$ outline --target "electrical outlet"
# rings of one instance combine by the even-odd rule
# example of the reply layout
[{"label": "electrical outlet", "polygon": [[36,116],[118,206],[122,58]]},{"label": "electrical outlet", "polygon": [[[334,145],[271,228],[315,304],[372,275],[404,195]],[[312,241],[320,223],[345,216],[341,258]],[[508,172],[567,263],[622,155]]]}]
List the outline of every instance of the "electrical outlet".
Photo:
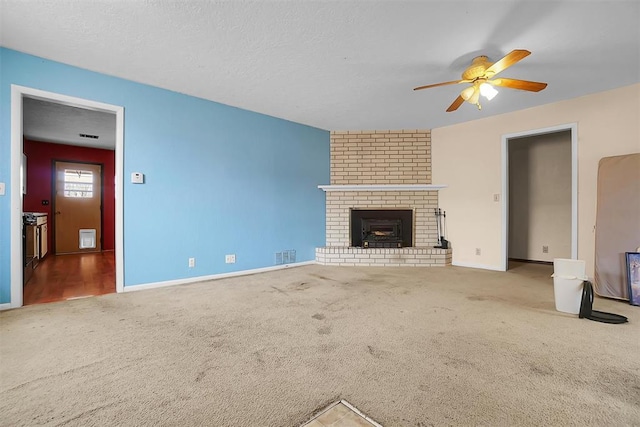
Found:
[{"label": "electrical outlet", "polygon": [[188,263],[189,268],[191,268],[195,267],[195,258],[189,258]]},{"label": "electrical outlet", "polygon": [[481,248],[476,248],[475,250],[475,254],[478,256],[481,255]]},{"label": "electrical outlet", "polygon": [[544,253],[548,253],[549,251],[549,250],[548,246],[543,246],[542,248],[542,252]]},{"label": "electrical outlet", "polygon": [[232,264],[236,262],[236,258],[235,254],[227,254],[229,255],[225,255],[225,263],[230,264]]}]

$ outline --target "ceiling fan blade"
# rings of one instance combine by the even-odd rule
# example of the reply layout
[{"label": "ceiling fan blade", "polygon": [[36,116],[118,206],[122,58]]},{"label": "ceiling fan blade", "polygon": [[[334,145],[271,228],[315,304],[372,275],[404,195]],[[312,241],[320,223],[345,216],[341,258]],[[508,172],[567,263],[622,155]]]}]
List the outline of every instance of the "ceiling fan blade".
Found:
[{"label": "ceiling fan blade", "polygon": [[469,82],[468,80],[457,80],[455,81],[451,81],[434,84],[417,87],[412,90],[419,90],[436,87],[460,83]]},{"label": "ceiling fan blade", "polygon": [[531,52],[524,50],[517,50],[512,51],[499,60],[493,64],[485,71],[484,75],[489,78],[499,73],[509,67],[513,65],[521,60],[531,54]]},{"label": "ceiling fan blade", "polygon": [[462,96],[458,96],[454,101],[449,107],[446,111],[447,112],[452,112],[456,110],[464,103],[464,98],[463,100]]},{"label": "ceiling fan blade", "polygon": [[508,88],[523,90],[527,91],[538,92],[546,88],[547,83],[537,82],[506,78],[497,78],[497,79],[486,81],[495,86],[507,87]]}]

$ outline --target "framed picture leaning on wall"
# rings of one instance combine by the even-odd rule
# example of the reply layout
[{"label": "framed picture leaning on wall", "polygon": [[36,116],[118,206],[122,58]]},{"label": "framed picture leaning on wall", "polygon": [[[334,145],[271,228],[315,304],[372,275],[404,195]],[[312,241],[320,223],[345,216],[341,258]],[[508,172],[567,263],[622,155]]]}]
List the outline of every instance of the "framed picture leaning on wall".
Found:
[{"label": "framed picture leaning on wall", "polygon": [[626,252],[626,270],[629,301],[632,305],[640,306],[640,252]]}]

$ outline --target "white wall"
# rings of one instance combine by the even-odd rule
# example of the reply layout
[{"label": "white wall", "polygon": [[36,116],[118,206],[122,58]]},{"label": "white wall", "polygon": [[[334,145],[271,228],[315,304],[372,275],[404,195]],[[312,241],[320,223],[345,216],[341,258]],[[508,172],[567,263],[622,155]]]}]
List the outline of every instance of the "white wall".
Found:
[{"label": "white wall", "polygon": [[[571,258],[571,131],[561,131],[552,133],[509,139],[509,239],[508,254],[510,258],[540,261],[551,261],[555,258]],[[547,246],[548,252],[544,253],[543,246]]]},{"label": "white wall", "polygon": [[[586,261],[588,275],[593,276],[594,256],[594,236],[598,162],[602,157],[640,152],[640,83],[630,86],[542,106],[446,127],[432,129],[432,182],[450,186],[440,193],[440,206],[447,211],[448,236],[453,248],[453,264],[470,265],[499,270],[506,255],[501,252],[502,224],[501,203],[493,201],[493,194],[501,194],[501,139],[503,135],[572,123],[577,123],[578,137],[578,258]],[[475,255],[475,248],[481,248],[481,255]]]}]

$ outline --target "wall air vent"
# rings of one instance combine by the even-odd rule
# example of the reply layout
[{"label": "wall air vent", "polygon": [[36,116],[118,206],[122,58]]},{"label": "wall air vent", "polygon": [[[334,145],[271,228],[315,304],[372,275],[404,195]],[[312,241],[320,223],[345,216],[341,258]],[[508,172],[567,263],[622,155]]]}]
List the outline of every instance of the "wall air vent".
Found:
[{"label": "wall air vent", "polygon": [[80,132],[79,136],[85,138],[94,139],[98,139],[99,137],[98,135],[94,135],[81,133]]},{"label": "wall air vent", "polygon": [[287,264],[296,262],[296,251],[294,250],[286,250],[284,251],[275,253],[275,264],[278,265]]}]

